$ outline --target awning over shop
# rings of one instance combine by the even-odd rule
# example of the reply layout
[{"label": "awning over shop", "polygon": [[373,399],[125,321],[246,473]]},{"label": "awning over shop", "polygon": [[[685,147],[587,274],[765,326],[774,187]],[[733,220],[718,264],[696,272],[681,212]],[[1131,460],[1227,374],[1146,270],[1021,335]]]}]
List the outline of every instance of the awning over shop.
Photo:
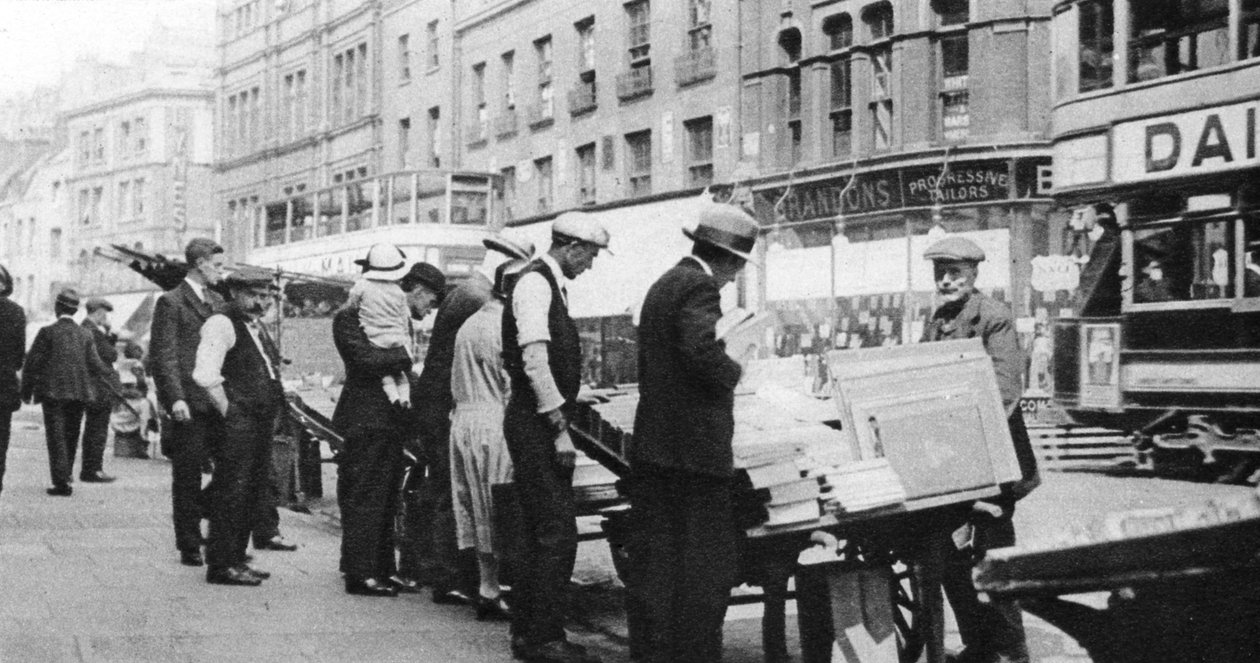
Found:
[{"label": "awning over shop", "polygon": [[[636,316],[648,289],[657,278],[691,251],[691,241],[682,234],[683,227],[694,228],[700,208],[712,201],[706,195],[591,212],[611,234],[610,253],[602,253],[590,271],[577,279],[568,287],[571,314],[576,318],[584,318],[626,315]],[[550,245],[550,221],[519,227],[542,252]]]}]

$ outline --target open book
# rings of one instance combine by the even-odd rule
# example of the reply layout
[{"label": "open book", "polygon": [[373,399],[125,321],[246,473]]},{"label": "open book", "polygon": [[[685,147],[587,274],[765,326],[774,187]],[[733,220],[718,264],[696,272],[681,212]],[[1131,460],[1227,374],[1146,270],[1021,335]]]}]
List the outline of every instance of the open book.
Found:
[{"label": "open book", "polygon": [[769,321],[769,315],[737,307],[725,313],[717,322],[715,326],[716,338],[725,341],[727,355],[742,363],[758,356],[758,351],[764,343],[764,335],[765,323]]}]

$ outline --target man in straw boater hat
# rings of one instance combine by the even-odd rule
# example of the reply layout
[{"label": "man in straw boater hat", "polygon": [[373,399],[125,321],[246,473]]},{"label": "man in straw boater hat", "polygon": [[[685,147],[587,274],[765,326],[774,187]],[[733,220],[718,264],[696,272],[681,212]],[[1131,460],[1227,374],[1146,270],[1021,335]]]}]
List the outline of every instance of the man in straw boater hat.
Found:
[{"label": "man in straw boater hat", "polygon": [[577,542],[572,477],[576,454],[568,430],[580,384],[583,357],[577,327],[569,313],[566,283],[590,269],[599,252],[608,248],[610,235],[594,217],[580,212],[565,212],[552,221],[550,249],[533,259],[522,271],[504,306],[502,334],[504,364],[510,379],[510,395],[503,426],[509,453],[514,465],[518,500],[522,516],[522,558],[514,580],[511,637],[513,655],[528,661],[567,663],[597,663],[598,659],[567,639],[565,623],[567,591],[576,558]]},{"label": "man in straw boater hat", "polygon": [[651,662],[715,663],[721,660],[723,623],[731,587],[736,579],[738,538],[732,502],[734,390],[742,374],[741,366],[726,353],[723,341],[716,338],[715,325],[721,316],[720,289],[733,281],[751,258],[758,232],[756,221],[738,208],[715,203],[702,208],[695,231],[683,230],[693,242],[692,252],[659,278],[648,291],[640,314],[639,343],[640,400],[635,420],[635,434],[628,453],[631,466],[630,496],[633,520],[630,555],[635,565],[631,584],[632,600],[643,609],[642,633],[632,634],[632,641],[645,649],[640,660]]},{"label": "man in straw boater hat", "polygon": [[1019,606],[1009,602],[980,603],[972,581],[972,561],[987,549],[1015,545],[1015,534],[1012,519],[1016,501],[1031,492],[1039,483],[1036,462],[1019,406],[1023,383],[1020,375],[1023,357],[1019,350],[1014,323],[1007,307],[975,289],[979,263],[985,260],[984,251],[972,241],[961,237],[949,237],[932,244],[923,255],[932,262],[937,293],[943,303],[934,311],[924,330],[921,342],[979,338],[991,358],[1023,479],[1003,487],[1002,495],[977,504],[964,527],[973,542],[969,550],[961,550],[952,542],[946,547],[952,551],[942,575],[942,585],[957,619],[965,650],[949,660],[959,663],[1026,663],[1029,659]]},{"label": "man in straw boater hat", "polygon": [[18,374],[25,359],[26,317],[23,308],[9,298],[13,291],[13,279],[5,267],[0,264],[0,491],[3,490],[7,451],[10,439],[12,413],[20,408],[21,402]]},{"label": "man in straw boater hat", "polygon": [[72,474],[83,416],[88,405],[103,397],[101,391],[111,385],[115,390],[121,389],[112,368],[101,360],[91,333],[73,320],[81,299],[74,289],[65,289],[58,294],[54,302],[55,322],[39,330],[26,357],[22,378],[22,398],[28,402],[40,402],[43,410],[52,484],[47,493],[56,496],[72,496]]},{"label": "man in straw boater hat", "polygon": [[245,267],[224,278],[232,299],[222,311],[208,318],[202,328],[192,377],[206,391],[222,421],[223,436],[213,451],[214,468],[207,492],[210,497],[208,536],[206,546],[207,582],[212,584],[256,586],[270,574],[251,568],[246,562],[246,550],[262,490],[268,478],[275,420],[285,400],[279,372],[280,356],[260,320],[273,300],[276,286],[272,274],[264,269]]}]

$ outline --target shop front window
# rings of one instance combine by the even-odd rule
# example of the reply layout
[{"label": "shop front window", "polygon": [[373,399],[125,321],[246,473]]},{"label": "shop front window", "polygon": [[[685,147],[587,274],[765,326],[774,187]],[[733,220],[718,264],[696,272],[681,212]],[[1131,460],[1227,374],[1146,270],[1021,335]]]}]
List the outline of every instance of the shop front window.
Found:
[{"label": "shop front window", "polygon": [[1129,37],[1130,63],[1129,78],[1133,83],[1221,65],[1230,60],[1228,23],[1229,13],[1229,0],[1156,0],[1152,2],[1134,3],[1130,12],[1131,31]]},{"label": "shop front window", "polygon": [[1183,221],[1140,228],[1134,232],[1133,267],[1133,300],[1135,304],[1223,299],[1234,297],[1234,274],[1235,254],[1231,221],[1218,220],[1203,222]]}]

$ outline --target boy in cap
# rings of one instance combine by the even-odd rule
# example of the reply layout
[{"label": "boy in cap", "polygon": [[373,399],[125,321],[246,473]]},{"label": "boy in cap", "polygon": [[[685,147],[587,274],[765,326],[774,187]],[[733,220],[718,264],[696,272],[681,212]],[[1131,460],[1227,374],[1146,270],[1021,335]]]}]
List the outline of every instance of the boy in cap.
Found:
[{"label": "boy in cap", "polygon": [[[108,483],[115,480],[103,472],[103,459],[108,437],[110,415],[119,397],[110,391],[108,385],[102,385],[96,401],[88,404],[85,413],[83,436],[83,465],[79,478],[85,482]],[[98,297],[90,297],[85,304],[86,315],[81,325],[91,333],[101,360],[111,367],[118,361],[117,336],[110,328],[109,315],[114,309],[108,300]]]},{"label": "boy in cap", "polygon": [[716,338],[715,325],[721,316],[720,289],[734,280],[750,258],[758,232],[756,221],[734,206],[713,204],[702,209],[695,231],[683,231],[694,242],[692,252],[659,278],[648,291],[641,312],[639,328],[640,399],[629,456],[632,473],[629,490],[634,521],[630,557],[635,563],[630,584],[631,609],[642,612],[641,628],[631,634],[632,647],[640,648],[643,662],[719,663],[722,651],[722,625],[737,571],[739,541],[730,486],[733,475],[733,393],[743,370],[726,352],[724,342]]},{"label": "boy in cap", "polygon": [[39,330],[27,355],[22,375],[22,397],[26,402],[40,402],[43,410],[52,484],[47,493],[58,496],[72,496],[72,473],[82,418],[86,407],[97,399],[102,383],[117,387],[117,378],[111,367],[101,360],[91,333],[72,320],[79,306],[79,294],[71,288],[59,292],[54,302],[55,322]]},{"label": "boy in cap", "polygon": [[[383,349],[406,348],[409,354],[412,341],[412,330],[406,295],[398,283],[407,270],[405,254],[395,246],[383,243],[372,246],[365,258],[354,261],[363,267],[363,274],[350,290],[347,305],[358,307],[363,330],[373,344]],[[401,409],[409,409],[411,405],[410,386],[406,371],[381,377],[382,386],[391,405]]]},{"label": "boy in cap", "polygon": [[954,663],[1027,663],[1029,657],[1019,606],[1010,602],[980,603],[971,578],[972,555],[983,555],[985,549],[1015,545],[1015,533],[1012,519],[1016,502],[1039,485],[1036,463],[1019,406],[1023,383],[1020,374],[1022,362],[1014,325],[1007,307],[977,291],[975,287],[979,263],[986,259],[983,250],[972,241],[959,237],[949,237],[930,246],[923,256],[932,261],[937,292],[943,302],[932,315],[921,342],[979,338],[992,360],[1022,476],[1021,480],[1003,487],[1002,495],[977,504],[969,516],[970,522],[965,525],[972,534],[972,550],[948,546],[953,553],[942,574],[942,586],[954,611],[965,649],[950,661]]}]

